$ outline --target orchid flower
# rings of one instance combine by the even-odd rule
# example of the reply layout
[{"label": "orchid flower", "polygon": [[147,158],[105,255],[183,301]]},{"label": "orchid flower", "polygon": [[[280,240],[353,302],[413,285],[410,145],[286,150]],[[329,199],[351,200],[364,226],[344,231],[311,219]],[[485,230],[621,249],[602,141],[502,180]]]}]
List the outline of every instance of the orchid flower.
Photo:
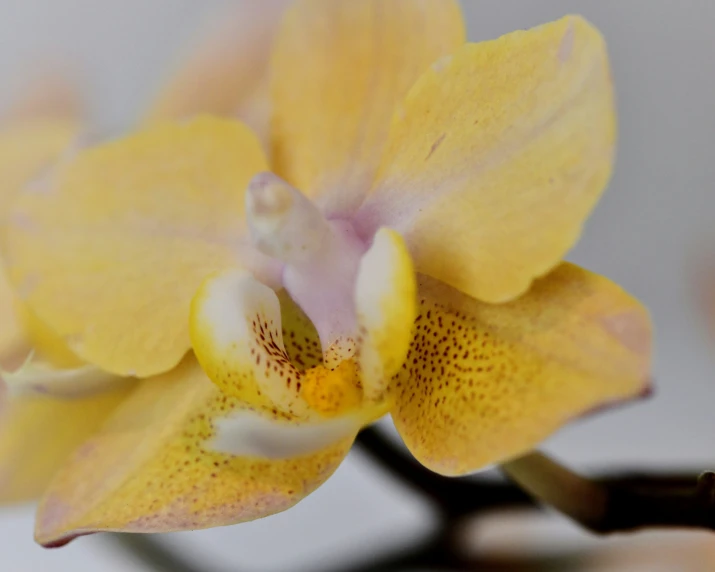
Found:
[{"label": "orchid flower", "polygon": [[642,394],[648,383],[651,326],[642,305],[609,280],[562,261],[611,175],[615,134],[613,97],[605,45],[598,31],[577,15],[479,44],[466,43],[458,4],[444,0],[299,0],[289,8],[276,35],[271,62],[270,161],[255,134],[239,121],[207,117],[155,124],[128,137],[88,149],[59,167],[41,191],[29,189],[18,198],[7,229],[6,247],[11,280],[25,301],[84,361],[112,374],[143,379],[97,434],[80,447],[51,483],[39,507],[36,536],[45,545],[60,545],[77,536],[100,531],[159,532],[225,525],[266,516],[289,508],[321,485],[343,460],[360,428],[389,412],[408,448],[426,467],[446,475],[462,475],[525,453],[568,421],[598,407]]},{"label": "orchid flower", "polygon": [[[0,483],[0,502],[14,502],[36,498],[71,452],[97,430],[133,387],[130,381],[100,369],[78,357],[58,335],[25,304],[21,304],[9,285],[4,268],[0,265]],[[234,3],[218,25],[208,26],[208,37],[189,58],[169,79],[144,119],[146,124],[165,119],[188,117],[203,112],[240,117],[260,133],[266,130],[267,97],[264,86],[271,40],[286,0],[269,0],[259,5],[251,1]],[[53,78],[44,78],[29,89],[19,103],[6,114],[0,129],[0,221],[4,224],[14,195],[27,184],[41,189],[44,176],[55,162],[69,158],[86,142],[86,127],[76,95],[65,83]]]}]

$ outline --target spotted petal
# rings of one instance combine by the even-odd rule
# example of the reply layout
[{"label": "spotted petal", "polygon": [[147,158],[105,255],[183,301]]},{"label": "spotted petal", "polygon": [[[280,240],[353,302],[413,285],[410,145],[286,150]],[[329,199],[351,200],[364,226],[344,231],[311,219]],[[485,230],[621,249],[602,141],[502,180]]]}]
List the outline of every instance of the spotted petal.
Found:
[{"label": "spotted petal", "polygon": [[274,171],[311,197],[320,195],[329,212],[345,211],[357,205],[371,183],[387,138],[390,118],[396,105],[419,76],[432,62],[454,50],[464,42],[464,29],[458,4],[450,0],[360,0],[299,0],[290,7],[278,33],[272,63],[273,133]]},{"label": "spotted petal", "polygon": [[514,32],[493,41],[465,45],[451,57],[442,60],[419,79],[394,117],[390,140],[372,194],[357,217],[366,236],[383,224],[396,229],[405,237],[419,272],[433,276],[482,301],[505,302],[524,292],[535,277],[541,276],[557,265],[577,239],[583,223],[608,181],[613,163],[615,130],[613,94],[605,44],[598,31],[580,17],[571,16],[527,31]]},{"label": "spotted petal", "polygon": [[601,406],[640,395],[648,388],[650,361],[650,322],[643,307],[614,283],[569,264],[563,264],[547,276],[536,281],[527,294],[508,304],[493,305],[480,302],[434,279],[422,276],[419,281],[420,312],[415,325],[415,336],[406,364],[393,382],[392,390],[396,404],[392,417],[408,448],[428,467],[447,476],[463,474],[525,453],[569,420]]},{"label": "spotted petal", "polygon": [[183,124],[159,124],[129,137],[82,152],[66,168],[60,169],[45,192],[25,192],[18,201],[8,231],[8,262],[15,285],[36,313],[84,359],[113,374],[147,376],[176,366],[189,348],[188,317],[190,300],[203,279],[212,272],[238,264],[245,189],[251,176],[267,167],[260,146],[248,128],[235,121],[199,117]]},{"label": "spotted petal", "polygon": [[45,546],[60,545],[79,535],[101,531],[156,532],[197,529],[251,520],[285,510],[313,491],[329,477],[347,453],[354,435],[313,454],[278,460],[234,456],[211,450],[207,444],[213,439],[216,420],[243,407],[239,400],[224,395],[207,379],[193,358],[187,358],[180,366],[165,375],[141,384],[109,420],[100,433],[79,450],[53,481],[40,505],[36,529],[36,539]]},{"label": "spotted petal", "polygon": [[236,270],[217,274],[206,279],[193,301],[190,318],[192,342],[197,357],[210,379],[224,392],[269,417],[282,422],[318,422],[326,418],[349,418],[348,424],[357,428],[381,416],[386,412],[383,399],[364,404],[360,373],[361,365],[348,356],[327,368],[323,361],[319,338],[313,326],[284,292],[282,299],[271,289],[257,281],[247,272]]}]

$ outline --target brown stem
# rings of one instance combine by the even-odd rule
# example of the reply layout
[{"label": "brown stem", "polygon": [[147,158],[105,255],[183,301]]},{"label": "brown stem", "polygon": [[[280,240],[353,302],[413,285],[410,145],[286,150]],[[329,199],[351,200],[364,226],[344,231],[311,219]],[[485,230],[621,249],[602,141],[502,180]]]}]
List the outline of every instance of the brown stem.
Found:
[{"label": "brown stem", "polygon": [[536,499],[552,506],[595,533],[608,533],[648,527],[679,527],[715,529],[715,473],[705,472],[699,476],[681,477],[632,477],[616,479],[588,479],[566,468],[540,453],[532,453],[502,465],[503,471],[516,483]]}]

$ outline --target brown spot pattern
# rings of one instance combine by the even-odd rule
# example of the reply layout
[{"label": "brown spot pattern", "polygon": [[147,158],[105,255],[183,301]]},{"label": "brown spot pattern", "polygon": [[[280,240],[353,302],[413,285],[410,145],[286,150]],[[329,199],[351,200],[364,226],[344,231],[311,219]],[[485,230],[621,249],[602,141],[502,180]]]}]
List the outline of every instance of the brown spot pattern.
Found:
[{"label": "brown spot pattern", "polygon": [[641,343],[636,350],[630,339],[615,338],[607,316],[629,316],[629,331],[649,332],[650,324],[643,308],[614,284],[566,263],[546,277],[536,282],[531,291],[516,301],[500,305],[485,305],[431,278],[420,277],[420,312],[414,326],[414,337],[406,362],[390,386],[396,405],[393,415],[398,430],[411,450],[426,466],[445,474],[463,474],[528,451],[565,422],[599,405],[638,395],[647,383],[650,350]]},{"label": "brown spot pattern", "polygon": [[263,460],[226,455],[207,450],[207,442],[214,434],[213,419],[244,406],[237,399],[224,395],[211,384],[190,357],[172,373],[141,385],[120,410],[109,420],[108,425],[68,462],[50,488],[40,507],[37,532],[39,542],[50,544],[86,531],[117,530],[140,532],[157,532],[180,529],[197,529],[250,520],[284,510],[308,494],[330,476],[349,449],[352,439],[345,440],[316,454],[287,460]]}]

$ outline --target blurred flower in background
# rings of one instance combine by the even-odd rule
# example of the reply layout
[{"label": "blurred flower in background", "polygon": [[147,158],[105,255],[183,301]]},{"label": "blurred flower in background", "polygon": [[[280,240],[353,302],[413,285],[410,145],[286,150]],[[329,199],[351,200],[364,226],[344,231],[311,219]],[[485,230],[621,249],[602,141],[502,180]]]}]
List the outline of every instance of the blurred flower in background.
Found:
[{"label": "blurred flower in background", "polygon": [[[3,383],[0,423],[0,499],[4,502],[35,498],[44,488],[56,469],[79,443],[99,427],[117,402],[113,395],[104,395],[85,400],[56,402],[40,398],[14,397]],[[74,145],[80,131],[79,104],[70,90],[60,82],[42,80],[29,91],[6,116],[0,136],[0,172],[2,176],[2,191],[0,195],[0,213],[4,224],[13,196],[27,184],[42,175]],[[60,367],[74,367],[79,361],[53,333],[38,321],[30,310],[23,306],[6,281],[4,270],[0,266],[0,301],[2,320],[0,363],[5,370],[19,369],[32,347],[37,358]]]},{"label": "blurred flower in background", "polygon": [[[39,396],[29,386],[58,382],[64,386],[107,386],[114,381],[110,376],[85,365],[49,327],[40,320],[11,290],[3,269],[0,265],[0,364],[9,382],[19,381],[20,386],[2,387],[0,426],[0,502],[31,500],[40,494],[69,453],[102,425],[110,413],[128,394],[128,387],[88,396],[64,395],[72,399],[51,399]],[[260,131],[265,129],[267,102],[265,91],[267,64],[273,31],[278,24],[285,1],[275,0],[258,4],[249,0],[226,10],[220,29],[211,28],[208,38],[168,83],[148,113],[146,121],[186,117],[205,112],[239,117]],[[34,81],[5,115],[0,134],[0,171],[2,178],[0,213],[4,224],[14,196],[26,185],[40,186],[57,161],[68,159],[88,143],[86,134],[94,131],[84,116],[83,103],[64,78],[47,76]],[[32,351],[32,366],[21,367]]]},{"label": "blurred flower in background", "polygon": [[291,0],[268,0],[260,2],[253,0],[240,0],[222,14],[206,33],[206,39],[175,74],[171,76],[155,101],[150,107],[145,118],[146,122],[192,117],[200,113],[206,113],[234,117],[244,122],[268,146],[268,133],[270,117],[269,76],[269,63],[274,36],[282,15]]}]

